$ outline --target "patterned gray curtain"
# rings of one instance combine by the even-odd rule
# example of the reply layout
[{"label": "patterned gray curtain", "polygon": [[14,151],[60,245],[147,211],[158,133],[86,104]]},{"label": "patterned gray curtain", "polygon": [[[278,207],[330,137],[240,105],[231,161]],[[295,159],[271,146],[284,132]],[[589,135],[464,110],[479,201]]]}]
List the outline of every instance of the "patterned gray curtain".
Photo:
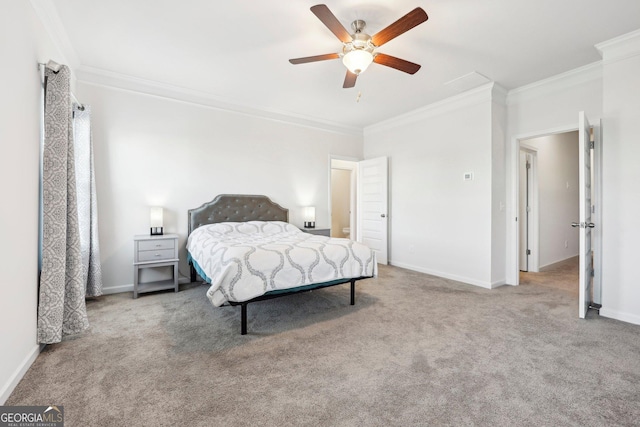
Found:
[{"label": "patterned gray curtain", "polygon": [[38,318],[38,342],[43,343],[51,343],[60,342],[64,336],[78,333],[88,328],[85,300],[85,288],[82,278],[81,256],[77,206],[71,107],[70,96],[70,72],[68,67],[50,62],[45,69],[45,89],[43,167],[42,177],[43,205],[42,268],[40,280]]},{"label": "patterned gray curtain", "polygon": [[75,162],[76,184],[81,255],[82,259],[82,273],[83,281],[86,285],[86,296],[93,297],[102,295],[102,279],[99,248],[98,227],[97,204],[95,185],[95,177],[93,159],[93,148],[91,136],[91,107],[87,105],[81,105],[73,104],[73,119]]}]

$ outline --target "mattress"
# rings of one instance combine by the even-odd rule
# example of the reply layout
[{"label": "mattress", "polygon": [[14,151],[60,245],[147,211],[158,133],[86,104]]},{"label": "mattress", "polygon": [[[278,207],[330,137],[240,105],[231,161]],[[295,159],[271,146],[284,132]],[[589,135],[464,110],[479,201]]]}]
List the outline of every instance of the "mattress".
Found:
[{"label": "mattress", "polygon": [[188,257],[198,272],[211,285],[206,295],[215,306],[220,306],[228,302],[244,302],[273,291],[285,290],[346,279],[377,276],[377,265],[375,252],[363,244],[349,240],[308,234],[285,222],[273,221],[251,221],[247,222],[226,222],[201,226],[191,233],[187,242]]}]

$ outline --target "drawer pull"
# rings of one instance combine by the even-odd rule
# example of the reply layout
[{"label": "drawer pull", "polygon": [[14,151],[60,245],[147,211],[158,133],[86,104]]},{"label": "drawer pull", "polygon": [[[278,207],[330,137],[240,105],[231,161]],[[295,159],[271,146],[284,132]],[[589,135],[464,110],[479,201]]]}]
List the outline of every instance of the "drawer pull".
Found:
[{"label": "drawer pull", "polygon": [[158,247],[162,247],[162,245],[161,244],[157,244],[154,246]]},{"label": "drawer pull", "polygon": [[155,257],[160,257],[163,255],[159,254],[155,254]]}]

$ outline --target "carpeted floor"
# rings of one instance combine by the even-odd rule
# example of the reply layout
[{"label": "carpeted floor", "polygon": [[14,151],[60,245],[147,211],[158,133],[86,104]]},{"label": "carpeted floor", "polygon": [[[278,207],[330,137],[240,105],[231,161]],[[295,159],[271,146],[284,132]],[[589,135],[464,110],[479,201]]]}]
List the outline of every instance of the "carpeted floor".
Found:
[{"label": "carpeted floor", "polygon": [[520,284],[537,286],[545,288],[551,288],[565,291],[572,294],[577,298],[579,294],[579,257],[576,256],[541,269],[539,273],[524,272],[520,272]]},{"label": "carpeted floor", "polygon": [[239,307],[214,308],[205,297],[206,286],[188,285],[181,292],[145,295],[134,301],[129,294],[111,295],[89,303],[91,329],[83,335],[46,348],[7,401],[7,405],[64,405],[67,426],[471,426],[633,426],[640,421],[640,327],[604,318],[592,312],[585,321],[577,318],[577,300],[572,292],[533,285],[487,290],[394,267],[380,267],[380,278],[357,283],[356,306],[349,306],[349,285],[249,305],[249,336],[239,335]]}]

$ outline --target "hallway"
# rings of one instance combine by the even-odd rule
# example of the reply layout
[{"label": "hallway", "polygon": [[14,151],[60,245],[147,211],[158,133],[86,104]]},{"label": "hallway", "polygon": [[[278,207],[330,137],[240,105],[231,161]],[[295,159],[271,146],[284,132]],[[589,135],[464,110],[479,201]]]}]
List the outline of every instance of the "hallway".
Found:
[{"label": "hallway", "polygon": [[579,258],[577,256],[544,268],[539,273],[520,272],[520,285],[527,285],[538,286],[562,290],[571,293],[577,297],[579,292],[578,286],[579,278]]}]

